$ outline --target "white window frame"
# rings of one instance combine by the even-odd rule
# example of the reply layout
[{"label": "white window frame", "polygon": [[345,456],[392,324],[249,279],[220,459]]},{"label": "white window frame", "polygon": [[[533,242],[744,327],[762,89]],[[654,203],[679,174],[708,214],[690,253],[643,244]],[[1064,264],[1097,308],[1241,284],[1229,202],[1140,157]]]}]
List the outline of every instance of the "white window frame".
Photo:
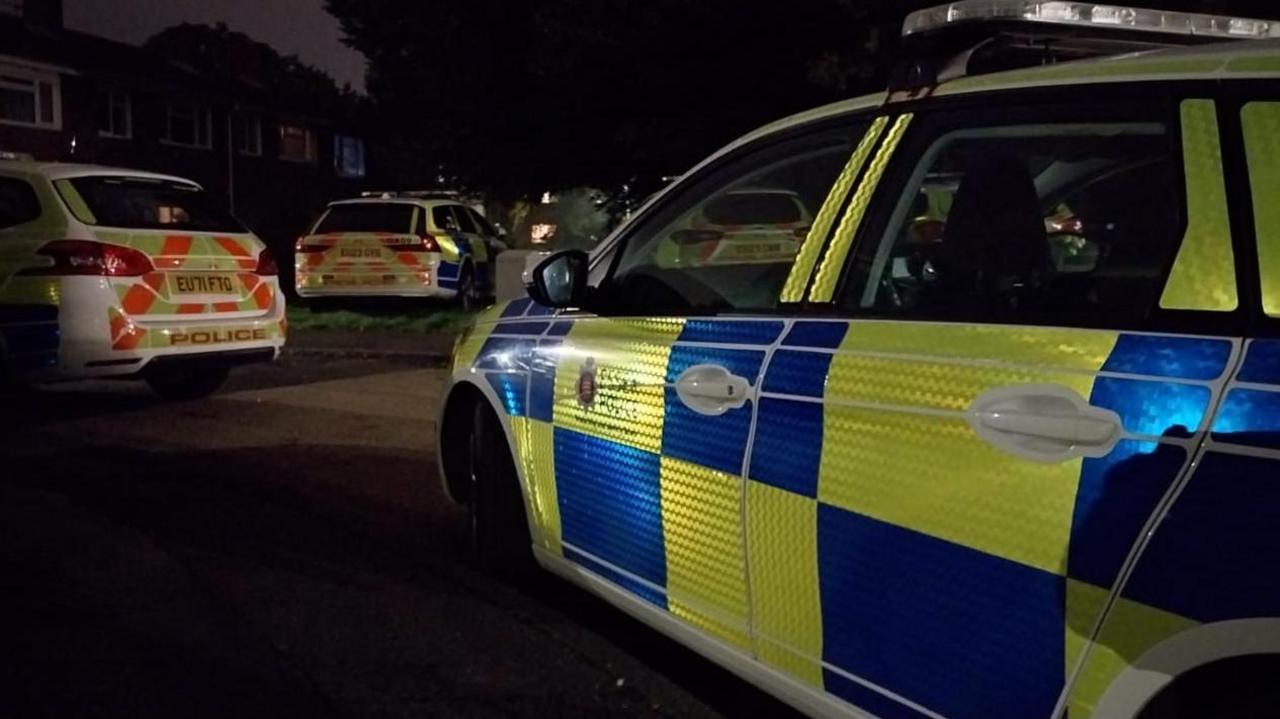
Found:
[{"label": "white window frame", "polygon": [[108,106],[106,116],[109,122],[114,117],[113,108],[118,100],[123,99],[125,126],[122,133],[113,127],[107,126],[99,128],[99,134],[104,137],[119,139],[132,139],[133,133],[132,97],[129,91],[121,89],[104,88],[102,92],[104,99]]},{"label": "white window frame", "polygon": [[[315,130],[304,125],[281,122],[279,126],[279,143],[278,160],[289,162],[315,164],[318,159],[318,152],[317,135]],[[303,131],[305,140],[305,157],[301,158],[287,156],[284,150],[285,146],[284,137],[286,128],[298,129]]]},{"label": "white window frame", "polygon": [[[34,122],[30,122],[0,117],[0,124],[50,130],[62,130],[61,86],[59,73],[38,69],[24,65],[0,61],[0,87],[21,92],[30,92],[32,96]],[[41,106],[41,86],[50,87],[52,117],[46,117]]]},{"label": "white window frame", "polygon": [[[208,150],[212,148],[212,113],[209,107],[194,103],[175,101],[168,101],[165,105],[165,120],[164,135],[160,142],[164,144],[179,147]],[[194,143],[172,139],[172,121],[175,116],[181,116],[189,114],[193,125]],[[203,114],[204,124],[203,138],[200,134],[200,124],[196,119]]]},{"label": "white window frame", "polygon": [[[334,155],[333,162],[335,174],[340,177],[354,179],[364,178],[367,174],[367,148],[363,138],[352,135],[334,134]],[[358,144],[360,156],[360,171],[356,173],[349,173],[344,171],[344,155],[343,151],[344,141],[353,141]]]},{"label": "white window frame", "polygon": [[[236,150],[239,155],[251,157],[261,157],[263,153],[262,119],[260,114],[249,112],[243,112],[234,114],[235,123],[238,127],[239,133],[235,139],[236,143]],[[248,141],[251,137],[253,140],[251,147]]]}]

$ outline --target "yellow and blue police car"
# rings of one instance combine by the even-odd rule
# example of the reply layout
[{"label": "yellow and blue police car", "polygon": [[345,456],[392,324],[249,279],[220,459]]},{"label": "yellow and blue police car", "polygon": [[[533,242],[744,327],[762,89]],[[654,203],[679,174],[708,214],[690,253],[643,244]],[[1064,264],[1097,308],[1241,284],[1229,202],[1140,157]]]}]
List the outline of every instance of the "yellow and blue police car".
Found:
[{"label": "yellow and blue police car", "polygon": [[285,300],[279,289],[276,263],[266,246],[193,182],[177,177],[110,167],[38,162],[13,156],[0,162],[0,373],[23,382],[130,377],[142,378],[162,397],[178,399],[201,397],[218,389],[234,364],[275,360],[285,342]]},{"label": "yellow and blue police car", "polygon": [[[1258,717],[1280,715],[1280,355],[1280,129],[1280,23],[1075,2],[961,1],[910,15],[904,33],[918,51],[885,93],[819,108],[752,132],[698,165],[593,251],[553,254],[532,273],[531,297],[489,309],[459,340],[440,418],[441,471],[450,496],[470,506],[476,553],[486,562],[511,567],[527,555],[813,716],[920,718]],[[783,263],[661,263],[654,255],[673,224],[743,187],[786,189],[815,212],[797,251]],[[929,232],[920,231],[921,194],[930,195]]]},{"label": "yellow and blue police car", "polygon": [[466,310],[479,306],[483,298],[493,293],[493,256],[501,242],[495,227],[476,211],[458,200],[456,193],[414,192],[368,192],[359,198],[332,202],[310,230],[295,245],[296,291],[300,297],[313,299],[349,297],[422,297],[454,300]]}]

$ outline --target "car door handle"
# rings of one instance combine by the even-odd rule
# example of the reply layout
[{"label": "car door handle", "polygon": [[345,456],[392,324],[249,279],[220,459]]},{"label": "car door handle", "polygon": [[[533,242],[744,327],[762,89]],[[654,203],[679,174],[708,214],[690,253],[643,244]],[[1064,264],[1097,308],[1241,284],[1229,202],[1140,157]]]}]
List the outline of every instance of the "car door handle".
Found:
[{"label": "car door handle", "polygon": [[751,392],[750,382],[745,378],[733,374],[722,366],[710,364],[698,364],[690,367],[683,371],[674,384],[677,395],[681,402],[690,409],[700,414],[711,416],[721,415],[730,410],[744,406]]},{"label": "car door handle", "polygon": [[998,388],[983,394],[974,401],[968,412],[969,425],[981,438],[1005,451],[1040,462],[1059,462],[1076,457],[1100,457],[1108,454],[1123,434],[1122,419],[1113,411],[1092,406],[1073,390],[1064,386],[1050,385],[1020,385]]}]

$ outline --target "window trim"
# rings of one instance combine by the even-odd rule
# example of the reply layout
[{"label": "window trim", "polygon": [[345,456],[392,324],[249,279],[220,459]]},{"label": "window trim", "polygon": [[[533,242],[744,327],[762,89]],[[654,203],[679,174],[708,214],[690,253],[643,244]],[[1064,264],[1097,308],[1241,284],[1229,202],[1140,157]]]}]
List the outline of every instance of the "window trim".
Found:
[{"label": "window trim", "polygon": [[[29,82],[34,104],[33,108],[34,122],[30,122],[0,117],[0,125],[6,125],[34,129],[60,131],[63,127],[61,80],[59,72],[0,59],[0,85],[7,85],[15,91],[27,92],[28,88],[17,83],[3,81],[5,77],[22,82]],[[41,105],[41,86],[50,87],[52,118],[44,118]]]},{"label": "window trim", "polygon": [[113,118],[113,108],[115,100],[119,97],[123,97],[125,114],[125,129],[123,133],[116,132],[114,128],[106,127],[99,127],[99,136],[112,139],[133,139],[133,116],[132,93],[125,89],[115,88],[102,88],[103,98],[107,104],[107,119]]},{"label": "window trim", "polygon": [[[187,102],[168,99],[165,103],[165,121],[164,134],[158,142],[165,145],[189,149],[211,150],[213,146],[212,111],[210,107],[196,102]],[[185,108],[191,110],[191,118],[193,125],[194,144],[172,139],[172,119],[177,108]],[[204,116],[205,138],[199,137],[199,123],[197,119],[202,112]]]},{"label": "window trim", "polygon": [[[239,135],[233,135],[236,152],[238,156],[259,158],[263,156],[263,150],[262,115],[256,112],[236,112],[231,115],[234,119],[234,124],[238,125]],[[247,131],[252,128],[255,141],[254,149],[246,149],[246,140],[251,136]]]},{"label": "window trim", "polygon": [[[318,134],[315,129],[303,124],[295,124],[287,122],[281,122],[277,125],[279,138],[277,158],[282,161],[300,164],[316,164],[318,160]],[[285,150],[284,136],[286,129],[297,129],[303,131],[305,144],[304,157],[300,158],[286,155]]]}]

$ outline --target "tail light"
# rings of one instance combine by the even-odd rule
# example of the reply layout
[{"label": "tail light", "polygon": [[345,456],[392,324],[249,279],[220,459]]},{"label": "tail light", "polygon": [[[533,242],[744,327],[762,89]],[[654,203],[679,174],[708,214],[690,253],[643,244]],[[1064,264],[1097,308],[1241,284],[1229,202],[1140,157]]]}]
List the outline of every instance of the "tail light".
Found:
[{"label": "tail light", "polygon": [[689,229],[685,230],[679,230],[671,234],[671,239],[675,244],[682,245],[687,245],[718,241],[723,238],[723,233],[716,230],[700,230]]},{"label": "tail light", "polygon": [[269,248],[264,248],[258,256],[255,273],[264,276],[273,276],[278,275],[279,271],[278,264],[274,255]]},{"label": "tail light", "polygon": [[424,235],[412,240],[405,238],[394,244],[389,244],[385,245],[386,249],[393,252],[435,252],[439,251],[439,247],[438,243],[434,237],[430,235]]},{"label": "tail light", "polygon": [[133,248],[84,240],[56,240],[45,244],[37,250],[37,254],[52,258],[54,262],[52,266],[31,268],[21,271],[22,275],[136,277],[155,271],[152,262],[145,254]]},{"label": "tail light", "polygon": [[295,253],[314,253],[323,252],[328,249],[328,245],[307,242],[308,237],[300,237],[296,240],[295,247]]}]

